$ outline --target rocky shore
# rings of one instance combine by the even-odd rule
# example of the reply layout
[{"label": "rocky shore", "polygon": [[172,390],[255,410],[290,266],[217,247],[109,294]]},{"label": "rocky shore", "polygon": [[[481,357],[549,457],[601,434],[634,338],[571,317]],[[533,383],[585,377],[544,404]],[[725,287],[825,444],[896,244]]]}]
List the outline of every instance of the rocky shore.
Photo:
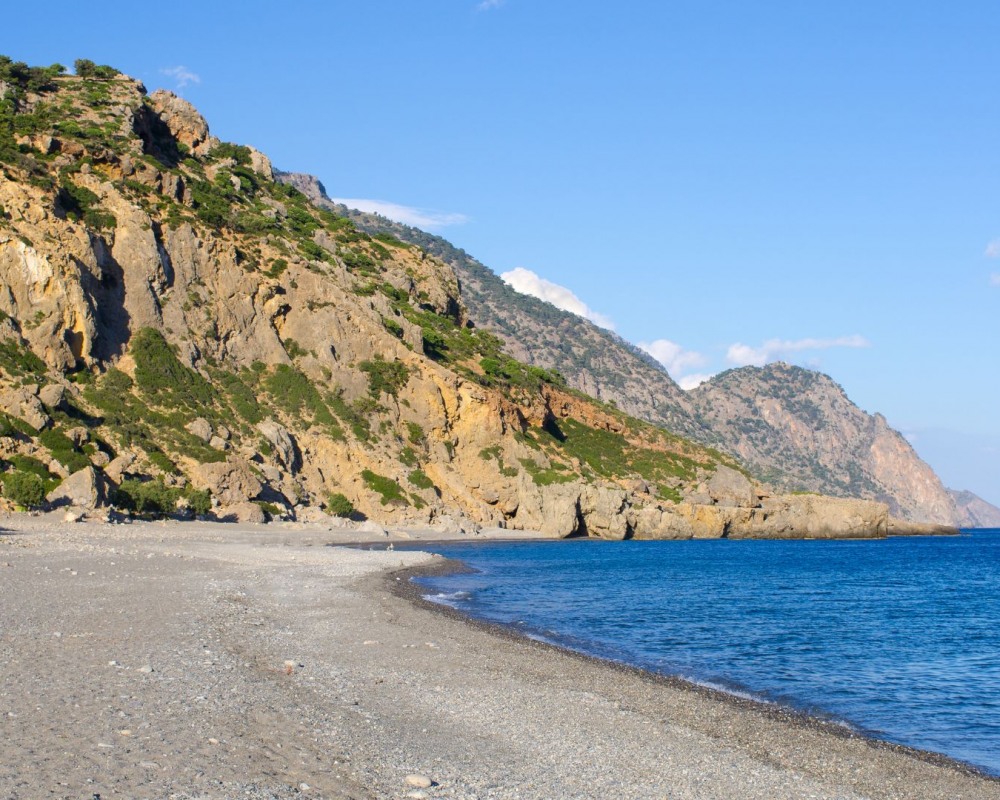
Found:
[{"label": "rocky shore", "polygon": [[[356,534],[308,524],[245,526],[198,523],[66,524],[61,516],[0,518],[0,664],[0,796],[11,798],[310,798],[1000,798],[1000,783],[943,758],[864,739],[843,728],[577,656],[471,624],[406,597],[406,569],[434,567],[438,562],[424,553],[330,547]],[[399,530],[393,539],[441,538],[441,534]]]}]

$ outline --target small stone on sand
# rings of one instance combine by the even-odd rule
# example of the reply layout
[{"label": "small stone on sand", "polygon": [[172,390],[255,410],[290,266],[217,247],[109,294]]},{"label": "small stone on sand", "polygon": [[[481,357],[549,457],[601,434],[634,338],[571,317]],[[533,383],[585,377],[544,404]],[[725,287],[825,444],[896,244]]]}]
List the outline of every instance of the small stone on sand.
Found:
[{"label": "small stone on sand", "polygon": [[406,785],[421,789],[429,788],[433,785],[433,781],[427,776],[420,774],[410,774],[405,777],[404,782]]}]

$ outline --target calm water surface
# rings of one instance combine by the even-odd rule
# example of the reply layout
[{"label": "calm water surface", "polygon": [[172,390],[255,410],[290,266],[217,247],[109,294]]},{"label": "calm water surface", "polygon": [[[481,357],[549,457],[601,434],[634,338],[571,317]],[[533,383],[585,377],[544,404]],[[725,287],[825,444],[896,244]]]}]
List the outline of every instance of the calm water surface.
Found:
[{"label": "calm water surface", "polygon": [[883,739],[944,753],[1000,775],[1000,530],[978,530],[959,537],[904,538],[875,541],[742,541],[632,542],[570,541],[420,545],[475,567],[476,573],[420,580],[428,596],[478,617],[512,626],[527,635],[591,654],[778,702],[843,722]]}]

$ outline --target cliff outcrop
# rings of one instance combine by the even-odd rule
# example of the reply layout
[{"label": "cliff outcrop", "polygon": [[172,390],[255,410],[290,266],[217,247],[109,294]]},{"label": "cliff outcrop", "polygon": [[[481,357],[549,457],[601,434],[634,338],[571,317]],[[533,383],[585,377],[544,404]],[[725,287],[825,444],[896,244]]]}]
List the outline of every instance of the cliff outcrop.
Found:
[{"label": "cliff outcrop", "polygon": [[[316,202],[350,218],[364,231],[389,234],[422,247],[452,267],[461,282],[463,299],[472,317],[499,334],[508,353],[527,363],[558,371],[573,388],[615,405],[627,413],[734,456],[778,490],[818,492],[838,497],[867,499],[886,503],[894,515],[907,520],[961,525],[963,518],[934,472],[880,414],[869,415],[853,404],[834,381],[821,373],[782,365],[734,370],[717,376],[691,392],[684,392],[655,360],[617,335],[543,301],[516,292],[488,268],[442,238],[375,215],[352,210],[332,202],[316,177],[278,172],[278,179],[300,189]],[[806,394],[802,402],[793,402],[798,393]]]},{"label": "cliff outcrop", "polygon": [[743,477],[738,461],[589,398],[548,369],[519,362],[468,312],[454,268],[425,250],[384,233],[372,235],[274,178],[269,160],[252,148],[220,142],[193,106],[168,92],[147,93],[131,79],[53,76],[46,86],[9,86],[0,109],[0,481],[8,501],[111,505],[141,513],[181,511],[245,520],[326,513],[390,523],[534,528],[556,535],[585,534],[606,537],[789,535],[885,535],[882,507],[848,509],[834,501],[768,497]]}]

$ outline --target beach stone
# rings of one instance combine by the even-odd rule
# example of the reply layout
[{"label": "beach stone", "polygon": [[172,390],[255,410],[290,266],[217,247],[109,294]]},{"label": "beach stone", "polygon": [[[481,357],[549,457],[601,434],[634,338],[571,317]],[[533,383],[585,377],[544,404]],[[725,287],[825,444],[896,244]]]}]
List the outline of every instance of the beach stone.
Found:
[{"label": "beach stone", "polygon": [[429,788],[433,785],[433,781],[427,776],[420,774],[409,774],[404,779],[404,783],[409,786],[419,789],[424,789]]}]

